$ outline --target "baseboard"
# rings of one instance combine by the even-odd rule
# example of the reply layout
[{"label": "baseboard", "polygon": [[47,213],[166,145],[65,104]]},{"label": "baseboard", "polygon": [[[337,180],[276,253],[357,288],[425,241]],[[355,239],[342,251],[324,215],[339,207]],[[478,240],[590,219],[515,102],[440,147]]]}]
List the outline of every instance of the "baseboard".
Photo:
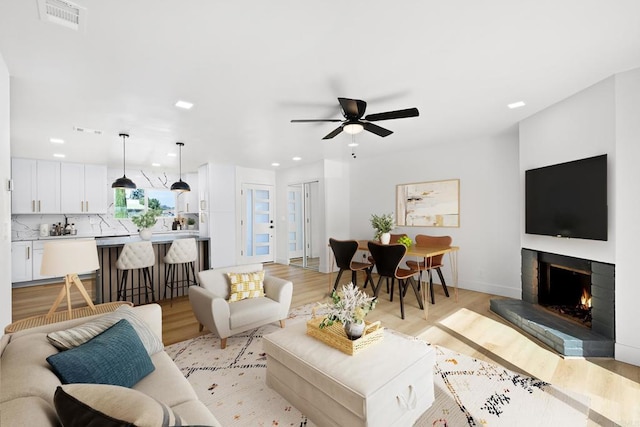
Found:
[{"label": "baseboard", "polygon": [[615,359],[619,361],[631,364],[636,366],[640,366],[640,348],[637,348],[618,343],[615,343]]}]

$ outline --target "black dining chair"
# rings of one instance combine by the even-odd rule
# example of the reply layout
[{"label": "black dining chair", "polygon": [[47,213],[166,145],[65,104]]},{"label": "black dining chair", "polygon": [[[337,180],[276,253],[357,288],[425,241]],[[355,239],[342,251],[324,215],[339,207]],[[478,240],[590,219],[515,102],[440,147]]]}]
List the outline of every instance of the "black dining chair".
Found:
[{"label": "black dining chair", "polygon": [[334,284],[333,289],[335,291],[340,281],[340,279],[344,271],[351,271],[353,284],[357,287],[357,273],[362,270],[366,276],[365,282],[363,287],[366,288],[368,282],[370,282],[373,289],[373,280],[371,276],[371,271],[374,266],[370,263],[365,263],[353,261],[353,258],[358,249],[358,242],[354,240],[338,240],[330,237],[329,242],[335,258],[339,271]]},{"label": "black dining chair", "polygon": [[400,300],[401,318],[405,319],[404,306],[404,297],[410,284],[413,289],[419,304],[420,309],[424,309],[421,297],[415,281],[413,277],[418,271],[398,267],[406,254],[407,248],[401,244],[392,244],[384,245],[374,242],[368,242],[369,251],[375,262],[376,269],[379,276],[378,282],[374,289],[374,296],[377,297],[382,283],[382,279],[391,279],[390,301],[393,301],[394,285],[396,278],[398,281],[398,291]]}]

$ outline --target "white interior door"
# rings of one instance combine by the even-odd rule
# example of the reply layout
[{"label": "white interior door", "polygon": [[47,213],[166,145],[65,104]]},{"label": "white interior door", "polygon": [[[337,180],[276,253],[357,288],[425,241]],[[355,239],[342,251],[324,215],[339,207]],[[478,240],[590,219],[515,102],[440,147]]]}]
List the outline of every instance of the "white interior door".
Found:
[{"label": "white interior door", "polygon": [[289,255],[290,258],[302,258],[303,256],[304,243],[303,234],[303,208],[302,187],[299,183],[298,185],[289,186],[287,197],[288,221],[288,233]]},{"label": "white interior door", "polygon": [[265,185],[242,184],[242,205],[243,212],[242,231],[244,246],[242,250],[242,255],[247,263],[262,262],[273,262],[275,258],[273,240],[275,233],[275,225],[273,211],[275,201],[273,187]]}]

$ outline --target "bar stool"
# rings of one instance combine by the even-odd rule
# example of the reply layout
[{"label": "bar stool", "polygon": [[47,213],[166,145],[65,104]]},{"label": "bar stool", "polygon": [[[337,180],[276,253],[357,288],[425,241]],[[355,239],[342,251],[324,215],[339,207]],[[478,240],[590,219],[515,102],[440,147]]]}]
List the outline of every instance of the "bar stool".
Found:
[{"label": "bar stool", "polygon": [[[151,241],[143,241],[139,242],[126,243],[123,248],[116,262],[116,268],[123,271],[118,288],[118,292],[117,299],[126,301],[127,295],[127,282],[130,271],[137,269],[142,269],[145,292],[145,302],[147,303],[155,301],[155,295],[153,285],[153,279],[149,268],[155,264],[155,255]],[[138,300],[140,303],[141,293],[141,284],[139,280],[138,285]],[[133,280],[132,278],[131,293],[132,301],[134,296],[133,289]],[[151,301],[149,301],[149,290],[151,290]]]},{"label": "bar stool", "polygon": [[[170,298],[173,298],[174,289],[180,280],[178,280],[178,275],[177,266],[182,265],[183,276],[182,287],[192,284],[197,285],[195,270],[195,262],[197,258],[197,247],[195,238],[186,238],[184,239],[178,239],[173,241],[164,259],[165,264],[167,264],[165,275],[165,280],[164,299],[166,299],[167,288],[170,288]],[[189,267],[190,267],[193,279],[190,278]]]}]

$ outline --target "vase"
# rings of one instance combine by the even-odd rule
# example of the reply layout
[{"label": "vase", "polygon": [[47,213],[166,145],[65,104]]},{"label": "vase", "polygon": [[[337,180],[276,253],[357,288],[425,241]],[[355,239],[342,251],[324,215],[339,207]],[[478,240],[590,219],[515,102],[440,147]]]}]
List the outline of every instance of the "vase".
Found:
[{"label": "vase", "polygon": [[344,325],[344,329],[347,336],[350,340],[355,340],[359,338],[363,335],[365,327],[365,323],[363,320],[361,323],[351,322],[346,322]]},{"label": "vase", "polygon": [[142,240],[150,240],[152,236],[152,230],[148,228],[144,228],[139,230],[139,234]]},{"label": "vase", "polygon": [[380,236],[380,240],[382,244],[386,244],[385,245],[390,243],[391,234],[388,232],[384,233],[383,232]]}]

